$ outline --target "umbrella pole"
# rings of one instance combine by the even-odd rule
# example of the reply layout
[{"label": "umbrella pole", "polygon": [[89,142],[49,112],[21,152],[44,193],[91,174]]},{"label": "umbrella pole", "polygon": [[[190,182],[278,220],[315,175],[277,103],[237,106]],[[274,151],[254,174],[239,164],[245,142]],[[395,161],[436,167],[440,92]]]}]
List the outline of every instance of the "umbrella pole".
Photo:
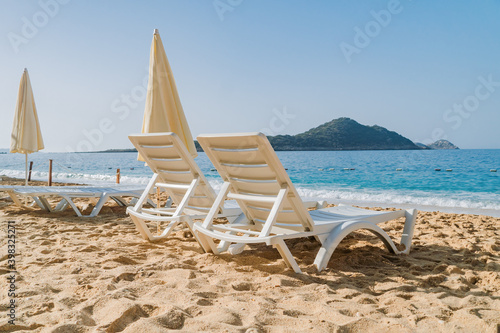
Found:
[{"label": "umbrella pole", "polygon": [[[28,155],[29,154],[25,153],[25,186],[28,186]],[[26,196],[25,198],[25,203],[26,207],[28,204],[28,200]]]},{"label": "umbrella pole", "polygon": [[28,155],[29,154],[25,153],[25,186],[28,186]]}]

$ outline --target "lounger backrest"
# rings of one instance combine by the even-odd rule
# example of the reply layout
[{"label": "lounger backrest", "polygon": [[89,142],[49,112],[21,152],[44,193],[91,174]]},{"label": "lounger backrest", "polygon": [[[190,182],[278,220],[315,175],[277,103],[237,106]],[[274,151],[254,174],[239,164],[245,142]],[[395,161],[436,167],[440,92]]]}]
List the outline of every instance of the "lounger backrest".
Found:
[{"label": "lounger backrest", "polygon": [[265,135],[261,133],[242,133],[234,134],[200,135],[197,139],[204,150],[225,182],[231,183],[230,192],[247,199],[241,200],[235,198],[249,220],[263,224],[267,219],[273,205],[272,201],[255,201],[247,200],[248,196],[264,198],[277,196],[280,189],[287,187],[288,191],[284,200],[273,227],[283,228],[280,232],[286,232],[286,230],[312,230],[313,222],[283,166]]},{"label": "lounger backrest", "polygon": [[[130,140],[153,172],[159,175],[157,183],[164,183],[174,185],[189,185],[198,176],[199,182],[194,194],[190,199],[186,207],[204,211],[208,211],[211,207],[215,199],[216,195],[191,155],[187,150],[185,146],[176,134],[171,132],[157,133],[130,135]],[[164,188],[175,204],[179,205],[187,190],[181,186],[180,188]]]}]

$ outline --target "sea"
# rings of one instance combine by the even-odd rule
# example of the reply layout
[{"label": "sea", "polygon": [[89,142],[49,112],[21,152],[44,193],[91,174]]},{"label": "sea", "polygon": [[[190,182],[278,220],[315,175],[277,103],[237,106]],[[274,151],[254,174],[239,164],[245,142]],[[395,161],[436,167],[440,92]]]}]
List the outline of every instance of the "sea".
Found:
[{"label": "sea", "polygon": [[[350,204],[369,207],[415,208],[426,211],[437,211],[486,215],[500,217],[500,172],[493,172],[500,168],[500,149],[487,150],[480,149],[464,150],[360,151],[281,151],[277,154],[301,196],[308,200],[321,200],[336,204]],[[109,185],[116,182],[116,170],[120,168],[121,184],[146,184],[153,173],[143,162],[136,161],[137,154],[125,152],[107,153],[49,153],[40,152],[29,155],[29,161],[33,161],[32,180],[48,180],[49,159],[53,160],[53,181],[98,185]],[[0,175],[21,178],[25,177],[25,156],[21,154],[0,154]],[[220,188],[222,181],[210,161],[203,152],[195,159],[216,191]]]}]

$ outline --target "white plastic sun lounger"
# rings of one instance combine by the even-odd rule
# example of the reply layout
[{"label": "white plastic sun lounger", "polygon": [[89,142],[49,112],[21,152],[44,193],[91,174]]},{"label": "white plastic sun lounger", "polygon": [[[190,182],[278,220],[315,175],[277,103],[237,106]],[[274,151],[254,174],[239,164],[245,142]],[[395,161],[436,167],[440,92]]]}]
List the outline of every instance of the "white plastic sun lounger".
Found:
[{"label": "white plastic sun lounger", "polygon": [[[276,247],[288,266],[298,273],[302,271],[283,240],[289,239],[314,236],[322,245],[316,257],[315,264],[319,272],[326,267],[333,252],[342,239],[355,230],[366,229],[377,235],[391,252],[397,254],[409,254],[417,210],[380,212],[346,206],[327,208],[309,212],[304,206],[285,170],[265,135],[261,133],[243,133],[239,134],[201,135],[197,139],[225,182],[212,208],[203,223],[195,223],[194,228],[205,251],[216,254],[227,249],[234,253],[242,250],[241,244],[262,243]],[[214,224],[213,219],[221,204],[227,198],[236,200],[247,218],[247,223],[223,224]],[[401,243],[405,249],[400,251],[389,237],[377,224],[402,217],[406,218]],[[213,239],[221,240],[218,248]]]},{"label": "white plastic sun lounger", "polygon": [[[154,174],[139,200],[134,207],[130,207],[126,210],[143,238],[152,241],[168,237],[174,228],[180,223],[186,224],[196,238],[193,228],[194,219],[204,219],[216,199],[216,194],[208,182],[186,147],[175,133],[167,133],[157,133],[130,135],[129,138]],[[142,207],[146,198],[156,187],[165,191],[177,208],[171,208],[167,207],[147,208]],[[227,218],[230,222],[234,222],[237,217],[245,218],[240,209],[236,204],[232,207],[220,204],[221,208],[216,210],[214,216]],[[168,222],[162,231],[159,227],[156,233],[152,233],[145,221],[161,223]]]},{"label": "white plastic sun lounger", "polygon": [[[139,198],[142,194],[144,190],[144,186],[128,186],[118,185],[116,186],[24,186],[0,186],[0,191],[6,192],[18,206],[24,206],[18,196],[31,197],[39,207],[47,211],[59,211],[63,210],[69,205],[79,217],[93,217],[97,216],[107,200],[112,199],[120,205],[125,206],[130,204],[123,198],[128,197]],[[95,206],[90,214],[84,216],[73,200],[75,198],[85,198],[96,199]],[[61,197],[61,201],[53,208],[47,200],[49,196]],[[130,203],[135,203],[133,199]]]}]

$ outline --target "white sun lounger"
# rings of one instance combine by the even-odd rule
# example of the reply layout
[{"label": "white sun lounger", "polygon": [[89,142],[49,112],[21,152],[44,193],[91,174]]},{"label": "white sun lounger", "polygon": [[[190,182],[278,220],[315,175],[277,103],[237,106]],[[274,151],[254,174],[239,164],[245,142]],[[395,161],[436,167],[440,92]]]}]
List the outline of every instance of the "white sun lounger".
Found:
[{"label": "white sun lounger", "polygon": [[[39,207],[50,212],[64,210],[69,204],[79,217],[93,217],[97,216],[107,200],[112,199],[120,205],[125,206],[130,204],[123,198],[128,197],[139,198],[142,194],[144,190],[144,186],[136,186],[118,185],[116,186],[0,186],[0,191],[6,192],[18,206],[24,206],[18,196],[31,197]],[[95,199],[96,203],[92,211],[89,215],[83,215],[72,199],[76,198],[86,198]],[[59,197],[61,200],[53,209],[46,198],[51,196]],[[130,203],[136,203],[133,199]]]},{"label": "white sun lounger", "polygon": [[[392,253],[409,253],[417,210],[380,212],[345,206],[333,207],[309,212],[304,206],[285,170],[265,135],[261,133],[242,133],[238,134],[202,135],[197,139],[223,179],[224,183],[212,208],[203,223],[195,223],[194,228],[205,251],[217,254],[227,249],[233,253],[241,251],[244,244],[259,243],[275,246],[288,266],[298,273],[302,272],[284,241],[289,239],[314,236],[322,245],[316,257],[315,264],[319,272],[326,267],[335,248],[345,236],[358,229],[366,229],[378,236]],[[214,224],[213,219],[223,201],[228,198],[236,200],[247,218],[247,223],[223,224]],[[400,252],[389,236],[376,224],[401,217],[406,217],[401,243],[405,249]],[[212,239],[221,239],[218,248]]]},{"label": "white sun lounger", "polygon": [[[204,176],[202,172],[185,146],[176,134],[169,132],[167,133],[157,133],[130,135],[129,138],[154,174],[139,200],[134,207],[129,207],[127,211],[139,232],[144,239],[152,241],[168,237],[174,228],[180,223],[185,223],[196,238],[192,228],[194,219],[204,219],[216,199],[216,194]],[[152,208],[143,208],[143,204],[151,191],[158,187],[165,191],[177,208],[162,207]],[[227,204],[216,210],[214,216],[227,218],[231,222],[235,221],[237,217],[246,218],[235,203],[232,208]],[[159,227],[156,233],[152,233],[145,221],[161,223],[168,222],[162,231]]]}]

